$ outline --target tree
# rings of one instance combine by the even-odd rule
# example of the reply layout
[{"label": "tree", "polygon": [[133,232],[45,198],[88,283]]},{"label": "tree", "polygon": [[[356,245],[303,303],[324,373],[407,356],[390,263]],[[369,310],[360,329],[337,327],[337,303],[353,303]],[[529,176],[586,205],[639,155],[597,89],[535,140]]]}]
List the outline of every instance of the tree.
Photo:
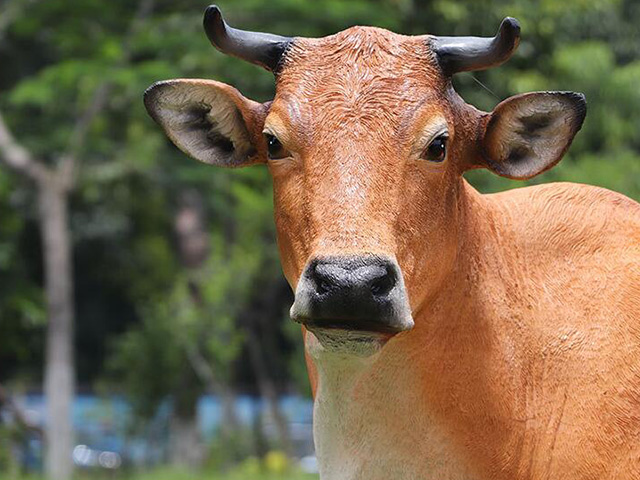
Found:
[{"label": "tree", "polygon": [[46,469],[50,478],[57,480],[69,479],[71,472],[71,455],[73,436],[70,417],[74,386],[74,367],[72,347],[73,333],[73,278],[71,272],[70,247],[68,228],[68,193],[72,185],[71,179],[75,161],[74,157],[68,157],[55,169],[51,169],[35,158],[23,147],[16,142],[0,116],[0,146],[5,164],[27,177],[35,183],[39,196],[40,222],[45,260],[48,326],[45,371],[45,388],[48,404],[47,453]]},{"label": "tree", "polygon": [[[66,480],[71,477],[72,469],[73,428],[71,422],[71,410],[74,393],[75,373],[73,349],[74,319],[73,280],[71,253],[71,236],[69,230],[69,196],[75,187],[80,156],[92,122],[106,106],[111,86],[107,81],[96,88],[89,102],[76,118],[73,128],[63,151],[57,155],[52,165],[40,158],[17,141],[0,113],[0,152],[4,164],[32,182],[37,190],[39,209],[38,215],[42,240],[47,306],[47,334],[44,385],[44,389],[47,400],[47,427],[45,468],[48,478],[55,480]],[[131,35],[139,27],[142,19],[148,15],[152,5],[151,0],[142,0],[131,26]],[[129,52],[125,49],[119,61],[128,62]]]}]

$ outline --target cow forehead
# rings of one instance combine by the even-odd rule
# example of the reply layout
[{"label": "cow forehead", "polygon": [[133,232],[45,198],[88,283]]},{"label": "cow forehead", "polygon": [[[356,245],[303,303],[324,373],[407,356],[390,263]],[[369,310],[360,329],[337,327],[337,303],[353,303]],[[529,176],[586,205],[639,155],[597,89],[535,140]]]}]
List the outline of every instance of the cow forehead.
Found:
[{"label": "cow forehead", "polygon": [[429,46],[431,36],[426,35],[418,36],[408,36],[394,33],[381,28],[356,26],[326,37],[318,38],[295,37],[285,55],[283,71],[313,68],[314,71],[325,71],[337,73],[336,66],[349,66],[374,69],[381,74],[398,75],[410,75],[418,70],[426,69],[432,71],[438,71],[436,59]]},{"label": "cow forehead", "polygon": [[404,36],[376,27],[353,27],[333,35],[317,39],[296,37],[286,54],[277,82],[276,103],[297,105],[287,107],[301,114],[305,110],[314,117],[314,123],[334,122],[361,124],[383,121],[387,123],[401,122],[402,115],[413,110],[428,98],[441,97],[447,83],[430,49],[428,36]]}]

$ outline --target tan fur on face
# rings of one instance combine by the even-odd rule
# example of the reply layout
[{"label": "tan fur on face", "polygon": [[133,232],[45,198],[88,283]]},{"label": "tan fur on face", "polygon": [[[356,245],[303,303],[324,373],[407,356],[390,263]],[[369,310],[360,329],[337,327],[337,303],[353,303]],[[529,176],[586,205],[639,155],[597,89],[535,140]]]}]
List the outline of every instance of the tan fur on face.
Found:
[{"label": "tan fur on face", "polygon": [[[356,253],[396,255],[402,268],[410,270],[416,256],[443,263],[439,271],[446,271],[448,246],[436,227],[437,219],[456,213],[447,211],[456,204],[445,200],[456,197],[458,166],[452,160],[436,166],[417,157],[426,146],[418,143],[426,140],[424,133],[435,120],[448,125],[449,134],[454,137],[455,128],[445,98],[447,87],[430,55],[424,38],[404,37],[379,29],[356,27],[324,39],[296,39],[278,79],[277,94],[266,122],[266,129],[276,122],[286,133],[281,140],[294,157],[291,161],[271,164],[278,207],[276,217],[286,276],[293,285],[310,256]],[[415,234],[433,230],[433,248],[420,254],[408,245],[416,241]]]}]

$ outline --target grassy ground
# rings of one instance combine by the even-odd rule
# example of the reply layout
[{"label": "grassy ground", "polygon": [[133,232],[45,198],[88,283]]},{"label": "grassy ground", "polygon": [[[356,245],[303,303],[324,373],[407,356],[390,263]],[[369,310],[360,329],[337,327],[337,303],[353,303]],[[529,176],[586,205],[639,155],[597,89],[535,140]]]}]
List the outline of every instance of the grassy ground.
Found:
[{"label": "grassy ground", "polygon": [[[283,453],[276,451],[268,453],[261,461],[250,456],[228,471],[213,469],[213,464],[207,469],[193,471],[166,466],[157,467],[146,470],[119,469],[115,471],[76,469],[73,480],[318,480],[318,476],[301,473],[295,465],[291,463]],[[9,474],[0,470],[0,480],[44,480],[41,476],[35,475],[22,476]]]},{"label": "grassy ground", "polygon": [[[164,469],[153,470],[141,473],[130,473],[132,474],[121,473],[113,475],[85,475],[81,474],[77,476],[77,480],[318,480],[318,476],[300,473],[256,473],[240,470],[235,470],[227,473],[203,472],[191,472],[164,468]],[[42,478],[30,476],[26,477],[6,477],[0,471],[0,480],[42,480]]]},{"label": "grassy ground", "polygon": [[226,474],[218,473],[196,473],[173,470],[163,469],[162,470],[152,471],[137,475],[116,477],[123,480],[318,480],[318,476],[299,473],[291,473],[287,474],[277,473],[257,473],[239,470],[232,471]]}]

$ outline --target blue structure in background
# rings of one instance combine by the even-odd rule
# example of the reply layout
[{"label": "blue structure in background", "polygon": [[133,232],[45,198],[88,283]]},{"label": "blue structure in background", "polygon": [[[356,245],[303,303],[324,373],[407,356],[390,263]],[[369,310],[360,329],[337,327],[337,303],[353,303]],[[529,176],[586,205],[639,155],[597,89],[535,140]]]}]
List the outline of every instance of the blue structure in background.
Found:
[{"label": "blue structure in background", "polygon": [[[77,395],[73,407],[73,422],[78,446],[74,452],[74,460],[81,466],[103,466],[115,463],[113,454],[129,465],[152,465],[166,460],[169,447],[169,424],[172,406],[169,400],[162,403],[153,419],[147,423],[142,431],[133,431],[132,408],[122,396],[102,397],[82,394]],[[289,422],[292,439],[299,457],[313,454],[312,427],[311,429],[313,405],[311,400],[296,396],[285,396],[280,399],[281,410]],[[239,420],[244,427],[251,428],[258,422],[262,422],[264,434],[268,437],[275,433],[273,425],[266,421],[268,406],[262,399],[246,395],[236,397],[235,409]],[[199,399],[197,407],[197,422],[204,442],[208,443],[213,440],[221,424],[223,412],[220,399],[206,394]],[[44,427],[47,421],[44,396],[40,394],[28,394],[14,399],[31,422]],[[31,437],[26,442],[20,455],[22,464],[29,470],[40,470],[42,465],[42,443],[40,438]]]}]

